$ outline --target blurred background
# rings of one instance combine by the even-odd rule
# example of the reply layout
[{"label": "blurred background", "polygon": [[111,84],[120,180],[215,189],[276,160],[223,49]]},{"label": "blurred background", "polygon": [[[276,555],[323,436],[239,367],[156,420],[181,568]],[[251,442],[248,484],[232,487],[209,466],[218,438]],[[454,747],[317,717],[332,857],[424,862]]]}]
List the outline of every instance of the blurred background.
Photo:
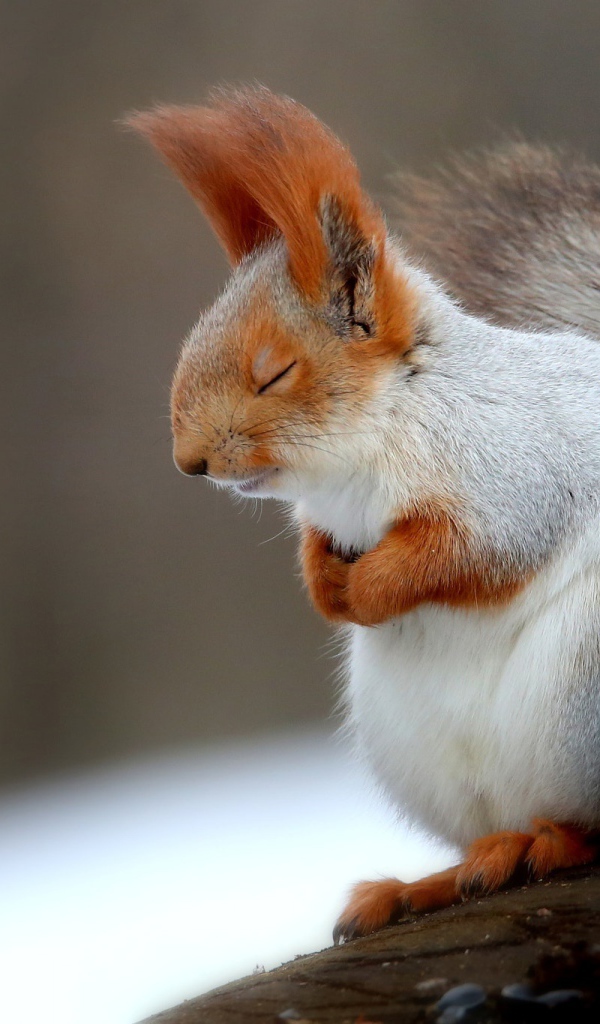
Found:
[{"label": "blurred background", "polygon": [[[351,144],[367,187],[389,210],[387,177],[399,166],[426,173],[450,151],[484,143],[515,127],[530,139],[567,142],[600,159],[600,5],[594,0],[568,4],[561,0],[297,0],[99,0],[0,0],[1,204],[4,424],[0,437],[4,482],[0,624],[0,841],[17,896],[37,878],[44,893],[61,891],[61,909],[47,909],[48,936],[76,890],[58,885],[67,842],[73,855],[84,834],[115,835],[110,856],[133,871],[152,844],[142,827],[125,852],[118,842],[138,813],[157,823],[190,778],[198,781],[181,805],[181,823],[205,819],[204,849],[226,826],[210,831],[208,805],[239,823],[239,808],[260,797],[261,778],[282,779],[272,806],[274,823],[293,783],[309,793],[301,833],[320,820],[315,805],[327,790],[330,816],[350,804],[354,778],[341,750],[331,745],[334,662],[327,651],[328,631],[308,606],[297,578],[294,543],[275,507],[238,509],[199,481],[182,478],[172,465],[167,414],[169,380],[180,340],[226,280],[226,261],[192,202],[147,148],[117,125],[124,112],[157,102],[200,102],[214,83],[260,81],[305,103]],[[187,982],[167,984],[159,998],[182,998],[251,965],[225,957],[210,974],[185,939],[193,962]],[[111,910],[105,947],[123,924],[117,916],[123,893],[100,887],[101,899]],[[181,869],[179,838],[151,885]],[[262,812],[258,803],[233,844],[255,835]],[[147,988],[134,1003],[141,1014],[161,1006]],[[349,861],[343,860],[335,901],[353,877]],[[395,832],[396,861],[384,869],[403,871],[402,843]],[[309,764],[322,766],[321,781],[309,786]],[[273,844],[257,856],[268,876]],[[297,941],[303,952],[318,941],[307,932]],[[371,874],[384,870],[383,857],[363,866]],[[256,779],[252,797],[234,779]],[[165,965],[154,946],[153,976]],[[24,921],[24,902],[15,901],[15,920]],[[180,918],[161,935],[183,933]],[[26,903],[35,917],[40,894]],[[323,904],[315,888],[311,913]],[[201,789],[210,803],[197,806]]]}]

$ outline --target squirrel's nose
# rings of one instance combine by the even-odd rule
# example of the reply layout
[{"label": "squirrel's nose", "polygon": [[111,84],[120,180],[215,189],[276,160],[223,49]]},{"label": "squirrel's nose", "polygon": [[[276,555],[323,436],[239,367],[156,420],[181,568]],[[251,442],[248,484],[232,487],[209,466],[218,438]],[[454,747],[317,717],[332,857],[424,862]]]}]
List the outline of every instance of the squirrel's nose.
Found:
[{"label": "squirrel's nose", "polygon": [[202,476],[207,474],[208,470],[208,464],[206,459],[202,458],[190,458],[177,455],[174,460],[177,467],[183,474],[193,476],[198,475]]}]

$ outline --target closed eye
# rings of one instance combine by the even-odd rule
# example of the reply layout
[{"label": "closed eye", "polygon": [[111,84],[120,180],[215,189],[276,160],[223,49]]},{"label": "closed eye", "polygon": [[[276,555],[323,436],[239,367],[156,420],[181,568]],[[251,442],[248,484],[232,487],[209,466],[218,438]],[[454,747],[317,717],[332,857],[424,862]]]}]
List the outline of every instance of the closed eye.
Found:
[{"label": "closed eye", "polygon": [[277,382],[285,376],[296,364],[296,360],[293,360],[288,366],[278,373],[270,380],[259,388],[257,394],[263,394],[266,390]]}]

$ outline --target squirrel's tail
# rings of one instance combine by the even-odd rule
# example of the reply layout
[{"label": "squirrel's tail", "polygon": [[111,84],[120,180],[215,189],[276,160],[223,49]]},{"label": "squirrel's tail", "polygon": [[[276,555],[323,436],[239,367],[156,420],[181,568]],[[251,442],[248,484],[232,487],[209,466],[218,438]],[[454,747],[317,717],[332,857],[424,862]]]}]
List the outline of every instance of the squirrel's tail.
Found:
[{"label": "squirrel's tail", "polygon": [[564,151],[517,141],[506,143],[494,149],[458,159],[431,181],[399,174],[397,208],[403,240],[434,277],[443,282],[467,309],[507,326],[539,326],[552,329],[570,327],[600,337],[600,168]]}]

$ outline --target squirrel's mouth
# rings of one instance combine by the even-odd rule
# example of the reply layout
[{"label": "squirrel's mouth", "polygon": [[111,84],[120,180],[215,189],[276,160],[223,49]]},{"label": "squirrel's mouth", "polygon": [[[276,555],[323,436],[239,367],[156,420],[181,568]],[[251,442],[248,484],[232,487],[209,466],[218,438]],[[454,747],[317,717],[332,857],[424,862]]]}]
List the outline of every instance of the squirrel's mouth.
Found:
[{"label": "squirrel's mouth", "polygon": [[244,495],[250,495],[262,490],[263,486],[275,476],[278,471],[278,467],[270,467],[244,479],[232,480],[228,482],[240,493]]}]

